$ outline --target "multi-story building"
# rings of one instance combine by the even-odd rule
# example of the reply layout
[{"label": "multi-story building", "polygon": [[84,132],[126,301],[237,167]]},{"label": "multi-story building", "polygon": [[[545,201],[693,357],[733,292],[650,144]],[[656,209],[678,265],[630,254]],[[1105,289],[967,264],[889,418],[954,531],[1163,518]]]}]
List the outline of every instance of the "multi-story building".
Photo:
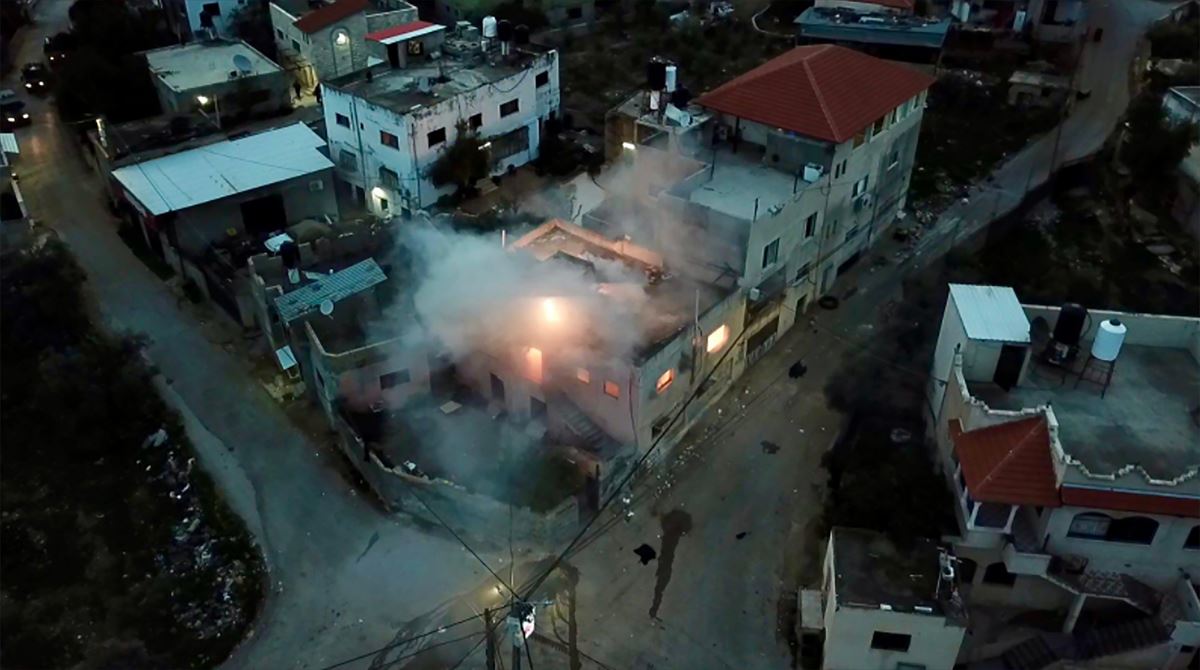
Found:
[{"label": "multi-story building", "polygon": [[[1200,384],[1200,319],[1020,304],[1011,287],[952,285],[935,353],[929,394],[942,466],[956,496],[959,531],[954,543],[972,604],[1066,611],[1062,626],[1080,660],[1120,656],[1126,667],[1185,667],[1200,642],[1200,432],[1197,421]],[[1025,649],[1053,644],[1037,637]],[[1102,649],[1088,646],[1095,638],[1109,641]]]},{"label": "multi-story building", "polygon": [[914,546],[900,550],[880,532],[840,527],[832,529],[826,545],[820,592],[802,591],[800,599],[803,604],[799,623],[800,633],[823,637],[821,669],[828,670],[899,670],[921,668],[948,670],[955,665],[967,626],[966,608],[958,590],[950,554],[931,540],[917,539]]},{"label": "multi-story building", "polygon": [[532,45],[492,42],[485,51],[477,39],[447,38],[441,26],[408,24],[367,36],[379,64],[357,73],[323,82],[321,86],[328,138],[340,179],[350,187],[353,198],[381,216],[426,208],[454,190],[452,185],[435,186],[429,174],[431,166],[458,138],[459,130],[484,138],[493,176],[528,163],[538,156],[542,124],[557,114],[560,99],[557,51]]},{"label": "multi-story building", "polygon": [[415,22],[418,17],[417,9],[403,0],[338,0],[331,2],[309,2],[305,0],[277,0],[270,3],[270,16],[277,49],[282,63],[292,72],[305,90],[313,90],[319,81],[348,74],[367,68],[369,47],[366,37],[369,33]]},{"label": "multi-story building", "polygon": [[[749,339],[748,358],[760,356],[819,297],[829,292],[837,276],[857,262],[904,209],[923,114],[925,94],[934,79],[912,68],[836,45],[798,47],[704,94],[689,105],[660,90],[644,91],[608,114],[605,151],[626,166],[627,184],[608,189],[632,196],[589,215],[590,226],[607,227],[671,256],[673,250],[700,259],[737,277],[747,299],[747,328],[757,331]],[[618,211],[625,206],[637,208],[636,212]]]},{"label": "multi-story building", "polygon": [[949,16],[919,16],[914,13],[914,4],[908,0],[817,0],[815,5],[803,11],[795,20],[798,42],[802,44],[834,43],[849,46],[880,57],[915,63],[933,65],[938,62],[951,25]]}]

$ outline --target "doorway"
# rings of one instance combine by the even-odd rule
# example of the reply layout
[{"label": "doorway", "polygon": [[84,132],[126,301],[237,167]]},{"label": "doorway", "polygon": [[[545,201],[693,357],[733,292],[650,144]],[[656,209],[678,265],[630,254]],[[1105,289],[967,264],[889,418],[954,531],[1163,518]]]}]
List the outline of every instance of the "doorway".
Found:
[{"label": "doorway", "polygon": [[1026,357],[1027,347],[1016,345],[1004,345],[1001,350],[994,375],[993,382],[1006,391],[1010,390],[1016,386]]},{"label": "doorway", "polygon": [[275,193],[243,202],[240,206],[244,229],[252,237],[264,237],[286,227],[286,212],[282,195]]},{"label": "doorway", "polygon": [[495,374],[490,374],[490,379],[491,395],[494,400],[503,403],[505,402],[505,386],[502,380]]}]

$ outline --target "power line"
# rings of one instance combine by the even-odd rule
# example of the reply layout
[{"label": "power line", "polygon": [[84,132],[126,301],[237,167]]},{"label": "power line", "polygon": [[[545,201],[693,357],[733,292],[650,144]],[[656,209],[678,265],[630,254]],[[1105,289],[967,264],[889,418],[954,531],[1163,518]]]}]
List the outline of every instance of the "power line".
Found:
[{"label": "power line", "polygon": [[495,578],[513,595],[516,595],[512,587],[498,574],[483,559],[454,529],[450,527],[438,513],[417,493],[414,485],[409,485],[409,490],[412,494],[438,522],[442,526]]},{"label": "power line", "polygon": [[385,646],[336,663],[319,668],[319,670],[331,670],[362,660],[427,637],[441,633],[451,628],[482,618],[483,614],[476,615],[453,622],[437,629],[391,643]]},{"label": "power line", "polygon": [[629,471],[613,489],[597,511],[559,554],[550,565],[530,586],[525,597],[527,600],[560,564],[587,532],[604,511],[617,497],[621,491],[658,447],[690,405],[706,388],[706,384],[725,361],[728,356],[736,347],[747,331],[744,327],[719,359],[672,417],[670,421],[653,441],[647,450],[633,465]]},{"label": "power line", "polygon": [[479,633],[474,633],[440,642],[402,656],[396,658],[381,665],[371,668],[371,670],[385,670],[395,665],[400,662],[437,648],[464,641],[476,636]]}]

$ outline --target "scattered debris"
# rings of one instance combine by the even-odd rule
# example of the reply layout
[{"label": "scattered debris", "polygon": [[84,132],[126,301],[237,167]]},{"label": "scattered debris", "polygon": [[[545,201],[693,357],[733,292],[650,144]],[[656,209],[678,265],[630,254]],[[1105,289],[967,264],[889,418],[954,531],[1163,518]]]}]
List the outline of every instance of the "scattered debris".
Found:
[{"label": "scattered debris", "polygon": [[642,565],[646,565],[651,561],[657,558],[657,551],[647,544],[644,543],[632,551],[639,557]]}]

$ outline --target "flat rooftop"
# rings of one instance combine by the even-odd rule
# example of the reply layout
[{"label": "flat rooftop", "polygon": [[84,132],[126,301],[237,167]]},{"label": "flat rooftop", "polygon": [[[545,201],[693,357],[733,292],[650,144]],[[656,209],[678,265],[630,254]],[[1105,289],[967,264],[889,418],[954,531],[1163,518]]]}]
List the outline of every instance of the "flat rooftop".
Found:
[{"label": "flat rooftop", "polygon": [[757,217],[771,216],[770,210],[789,201],[795,193],[808,187],[809,183],[792,175],[770,167],[763,163],[764,150],[753,145],[744,143],[735,154],[726,143],[717,148],[715,156],[710,153],[708,159],[716,164],[711,171],[711,178],[701,182],[687,193],[680,195],[691,202],[741,220],[750,221],[754,219],[757,200]]},{"label": "flat rooftop", "polygon": [[[993,409],[1014,410],[1050,404],[1059,423],[1058,435],[1064,451],[1082,463],[1094,474],[1110,474],[1129,464],[1140,464],[1153,478],[1174,478],[1200,463],[1200,430],[1195,413],[1200,407],[1200,367],[1189,351],[1179,348],[1125,344],[1121,349],[1110,385],[1102,398],[1100,385],[1084,381],[1076,385],[1077,374],[1069,374],[1063,379],[1061,369],[1030,360],[1029,370],[1021,384],[1007,392],[992,383],[969,383],[970,392]],[[1074,367],[1076,372],[1082,368],[1090,342],[1086,342]]]},{"label": "flat rooftop", "polygon": [[282,71],[280,67],[248,44],[238,41],[199,41],[180,46],[167,47],[143,52],[151,73],[172,90],[180,92],[222,84],[236,78],[258,76]]},{"label": "flat rooftop", "polygon": [[401,113],[433,105],[519,74],[536,65],[543,54],[534,52],[532,45],[524,45],[514,59],[506,62],[497,58],[486,60],[477,52],[464,56],[457,55],[448,50],[442,50],[442,59],[397,69],[367,69],[330,80],[327,84],[339,90]]},{"label": "flat rooftop", "polygon": [[941,48],[949,31],[951,22],[949,18],[933,19],[909,15],[860,12],[841,8],[811,7],[803,12],[794,20],[803,37],[935,48]]},{"label": "flat rooftop", "polygon": [[960,611],[947,584],[938,587],[940,569],[938,544],[932,540],[918,538],[913,547],[900,550],[882,534],[871,530],[836,527],[832,532],[833,570],[838,605],[868,609],[890,609],[903,612],[957,618]]},{"label": "flat rooftop", "polygon": [[127,159],[120,164],[136,163],[156,157],[300,122],[315,128],[323,124],[320,106],[299,107],[287,113],[255,119],[239,124],[232,119],[222,121],[222,126],[219,130],[212,121],[198,114],[163,115],[116,124],[105,123],[103,133],[91,128],[89,135],[97,137],[111,160]]}]

